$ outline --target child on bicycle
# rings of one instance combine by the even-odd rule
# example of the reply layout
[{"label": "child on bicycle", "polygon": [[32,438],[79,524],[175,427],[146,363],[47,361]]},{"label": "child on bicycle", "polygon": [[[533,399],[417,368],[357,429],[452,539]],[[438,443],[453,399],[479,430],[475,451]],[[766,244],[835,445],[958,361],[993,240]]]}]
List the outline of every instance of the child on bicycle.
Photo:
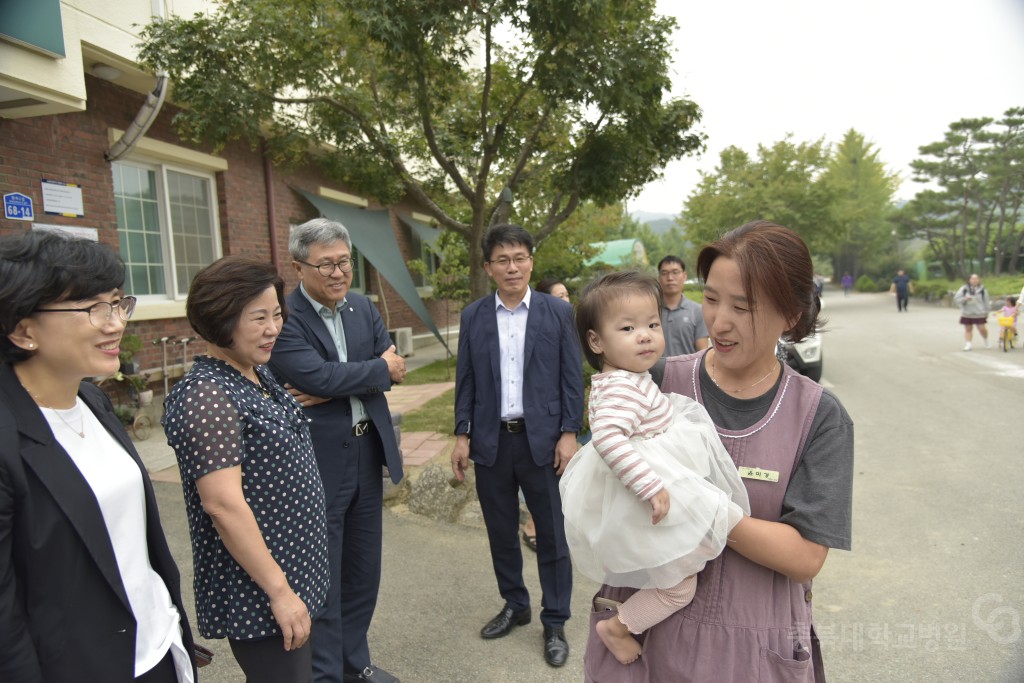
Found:
[{"label": "child on bicycle", "polygon": [[588,362],[601,373],[593,376],[589,410],[593,439],[568,464],[560,484],[567,540],[577,569],[590,578],[608,584],[642,589],[619,606],[617,617],[598,622],[596,629],[603,643],[623,665],[640,656],[640,644],[634,637],[691,602],[696,588],[696,573],[722,552],[729,532],[749,510],[748,494],[703,405],[684,396],[662,394],[648,372],[663,353],[665,344],[660,322],[660,287],[655,279],[635,271],[605,275],[585,288],[577,312],[578,333]]},{"label": "child on bicycle", "polygon": [[[1011,295],[1006,297],[1005,304],[1000,310],[999,315],[999,323],[1001,328],[1008,327],[1012,330],[1012,337],[1014,342],[1017,337],[1017,325],[1019,313],[1017,303],[1017,298]],[[1010,319],[1008,323],[1005,320]]]}]

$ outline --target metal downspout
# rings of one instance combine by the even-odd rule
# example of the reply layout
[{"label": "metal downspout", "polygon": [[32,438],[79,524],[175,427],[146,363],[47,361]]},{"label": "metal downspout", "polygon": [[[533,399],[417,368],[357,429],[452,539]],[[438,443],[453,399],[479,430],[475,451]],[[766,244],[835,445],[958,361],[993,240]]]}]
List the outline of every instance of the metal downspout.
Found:
[{"label": "metal downspout", "polygon": [[263,159],[263,165],[269,238],[270,244],[270,253],[273,266],[280,272],[277,236],[275,221],[276,211],[276,203],[274,195],[274,182],[273,167],[267,150],[265,141],[261,141],[261,151]]},{"label": "metal downspout", "polygon": [[169,79],[166,73],[160,73],[158,77],[157,85],[153,91],[147,95],[146,100],[133,120],[121,137],[104,155],[107,161],[113,162],[128,154],[135,145],[146,133],[159,114],[165,100]]}]

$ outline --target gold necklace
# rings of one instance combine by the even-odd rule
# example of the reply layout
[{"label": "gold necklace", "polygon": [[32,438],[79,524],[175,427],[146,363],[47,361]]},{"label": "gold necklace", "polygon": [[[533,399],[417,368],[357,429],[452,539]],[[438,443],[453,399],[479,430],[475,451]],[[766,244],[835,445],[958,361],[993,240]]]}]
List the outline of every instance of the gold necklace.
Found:
[{"label": "gold necklace", "polygon": [[[53,408],[44,404],[36,395],[29,391],[30,395],[40,407],[52,410],[57,416],[67,427],[81,438],[85,439],[84,419],[84,413],[81,413],[81,425],[80,429],[76,429],[69,421],[64,418],[59,409]],[[76,399],[76,406],[77,404],[77,397]]]},{"label": "gold necklace", "polygon": [[732,393],[739,393],[753,388],[758,385],[770,376],[775,370],[778,365],[777,359],[767,373],[751,385],[738,389],[726,389],[719,384],[716,378],[716,364],[717,352],[712,356],[711,367],[711,379],[715,385],[724,391],[728,391]]}]

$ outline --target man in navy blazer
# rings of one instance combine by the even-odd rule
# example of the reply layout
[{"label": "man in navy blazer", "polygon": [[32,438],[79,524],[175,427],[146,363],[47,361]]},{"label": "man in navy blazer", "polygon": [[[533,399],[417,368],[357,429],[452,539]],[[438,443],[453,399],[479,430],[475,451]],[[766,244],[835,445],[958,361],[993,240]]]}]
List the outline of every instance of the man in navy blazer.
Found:
[{"label": "man in navy blazer", "polygon": [[270,364],[278,378],[289,386],[311,420],[311,434],[327,502],[328,544],[331,583],[324,612],[316,616],[312,632],[314,680],[318,683],[355,682],[398,683],[397,677],[372,665],[366,636],[376,604],[381,574],[383,486],[382,468],[386,466],[394,483],[402,479],[402,461],[385,392],[405,378],[405,362],[396,353],[378,311],[366,297],[350,292],[353,264],[349,232],[340,224],[320,217],[295,227],[288,245],[301,284],[286,298],[290,314],[274,347]]},{"label": "man in navy blazer", "polygon": [[563,627],[570,615],[572,572],[557,480],[576,451],[583,410],[582,360],[571,307],[567,302],[530,289],[529,282],[533,264],[533,237],[520,226],[506,224],[490,227],[482,241],[485,268],[498,290],[466,307],[461,316],[456,382],[455,417],[456,444],[452,454],[453,471],[461,481],[471,458],[475,464],[476,484],[503,608],[480,632],[484,639],[498,638],[531,621],[530,597],[522,577],[523,558],[519,539],[519,492],[520,488],[536,524],[538,569],[543,593],[541,619],[544,629],[544,658],[551,666],[564,666],[569,650]]}]

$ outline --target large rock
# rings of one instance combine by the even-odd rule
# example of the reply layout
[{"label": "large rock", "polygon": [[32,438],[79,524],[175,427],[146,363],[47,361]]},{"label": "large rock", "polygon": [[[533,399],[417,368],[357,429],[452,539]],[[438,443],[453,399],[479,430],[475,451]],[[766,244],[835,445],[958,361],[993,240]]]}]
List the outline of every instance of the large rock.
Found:
[{"label": "large rock", "polygon": [[463,507],[471,500],[475,500],[475,489],[469,475],[463,483],[455,479],[450,470],[433,462],[425,468],[416,480],[412,483],[408,505],[411,511],[437,520],[452,523],[458,521]]}]

